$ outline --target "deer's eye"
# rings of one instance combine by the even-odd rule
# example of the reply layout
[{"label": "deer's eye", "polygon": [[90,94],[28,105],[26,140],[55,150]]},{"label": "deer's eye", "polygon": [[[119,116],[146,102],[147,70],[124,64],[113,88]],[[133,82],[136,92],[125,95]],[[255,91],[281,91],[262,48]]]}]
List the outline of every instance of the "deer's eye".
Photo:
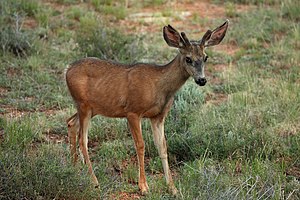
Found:
[{"label": "deer's eye", "polygon": [[208,58],[207,54],[204,58],[204,62],[206,62]]},{"label": "deer's eye", "polygon": [[190,57],[186,57],[186,61],[188,64],[192,64],[192,59]]}]

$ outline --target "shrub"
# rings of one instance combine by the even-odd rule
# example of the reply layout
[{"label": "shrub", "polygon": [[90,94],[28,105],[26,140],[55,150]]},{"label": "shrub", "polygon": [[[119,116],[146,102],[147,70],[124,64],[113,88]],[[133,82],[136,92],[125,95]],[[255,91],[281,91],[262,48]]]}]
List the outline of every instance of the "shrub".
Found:
[{"label": "shrub", "polygon": [[17,0],[15,1],[1,1],[0,6],[0,39],[1,53],[10,52],[17,56],[26,56],[31,53],[33,40],[33,35],[31,31],[24,31],[22,28],[22,24],[25,16],[33,16],[37,11],[39,7],[37,1],[29,0],[31,1],[21,0]]},{"label": "shrub", "polygon": [[98,57],[104,59],[112,60],[120,62],[125,62],[130,63],[139,60],[140,57],[143,56],[143,46],[141,42],[141,38],[134,36],[126,35],[122,34],[119,30],[115,29],[110,29],[103,26],[99,21],[96,16],[92,14],[89,14],[80,18],[80,26],[79,30],[77,34],[77,41],[79,45],[80,51],[87,56],[91,56]]},{"label": "shrub", "polygon": [[11,20],[15,22],[15,25],[8,24],[8,25],[3,22],[0,25],[0,44],[2,49],[2,53],[7,52],[11,52],[15,55],[20,57],[24,56],[28,56],[31,52],[33,45],[32,46],[33,40],[33,33],[32,35],[30,31],[23,31],[21,28],[21,24],[23,19],[22,16],[16,14]]}]

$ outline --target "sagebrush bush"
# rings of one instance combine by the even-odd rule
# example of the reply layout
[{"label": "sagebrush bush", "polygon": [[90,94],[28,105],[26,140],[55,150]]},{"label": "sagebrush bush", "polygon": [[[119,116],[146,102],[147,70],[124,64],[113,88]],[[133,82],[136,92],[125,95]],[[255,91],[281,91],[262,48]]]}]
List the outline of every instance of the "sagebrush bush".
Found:
[{"label": "sagebrush bush", "polygon": [[28,56],[31,52],[33,48],[33,38],[34,40],[33,34],[29,31],[25,31],[21,29],[22,17],[23,16],[16,15],[11,19],[15,22],[14,26],[13,24],[4,24],[6,20],[5,20],[1,22],[0,20],[0,44],[2,52],[2,53],[6,52],[10,52],[17,56],[21,57],[24,56]]},{"label": "sagebrush bush", "polygon": [[31,52],[33,45],[32,46],[33,40],[33,36],[32,31],[26,31],[22,29],[22,24],[26,15],[31,15],[38,9],[33,5],[38,5],[33,3],[35,1],[1,1],[0,6],[0,42],[1,54],[6,52],[10,52],[17,56],[27,56]]},{"label": "sagebrush bush", "polygon": [[33,39],[32,39],[31,35],[27,32],[14,29],[13,28],[8,26],[9,27],[2,28],[0,31],[0,44],[2,48],[2,53],[5,52],[10,52],[17,56],[21,57],[29,55],[33,45],[32,44]]}]

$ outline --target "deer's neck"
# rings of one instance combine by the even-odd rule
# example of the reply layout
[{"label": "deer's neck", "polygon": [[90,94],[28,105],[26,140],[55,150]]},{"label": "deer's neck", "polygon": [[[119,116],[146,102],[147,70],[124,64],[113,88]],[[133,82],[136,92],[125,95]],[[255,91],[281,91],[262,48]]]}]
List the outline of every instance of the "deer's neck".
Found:
[{"label": "deer's neck", "polygon": [[183,61],[180,55],[178,54],[172,61],[163,67],[162,75],[163,74],[161,81],[161,86],[164,91],[170,93],[170,95],[174,95],[176,91],[178,91],[185,82],[186,82],[190,75],[188,74],[183,65]]}]

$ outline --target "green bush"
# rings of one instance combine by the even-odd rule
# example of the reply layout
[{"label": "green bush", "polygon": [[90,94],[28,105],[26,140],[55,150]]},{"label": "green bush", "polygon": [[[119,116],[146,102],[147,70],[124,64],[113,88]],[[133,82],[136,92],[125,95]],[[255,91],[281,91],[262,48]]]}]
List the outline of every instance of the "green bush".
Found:
[{"label": "green bush", "polygon": [[92,14],[89,14],[80,18],[80,27],[77,33],[77,41],[79,45],[80,51],[86,56],[91,56],[98,57],[104,59],[112,60],[120,62],[131,63],[136,61],[140,59],[143,55],[143,46],[141,42],[141,38],[134,36],[126,35],[122,34],[119,30],[105,27],[101,24],[96,16]]}]

